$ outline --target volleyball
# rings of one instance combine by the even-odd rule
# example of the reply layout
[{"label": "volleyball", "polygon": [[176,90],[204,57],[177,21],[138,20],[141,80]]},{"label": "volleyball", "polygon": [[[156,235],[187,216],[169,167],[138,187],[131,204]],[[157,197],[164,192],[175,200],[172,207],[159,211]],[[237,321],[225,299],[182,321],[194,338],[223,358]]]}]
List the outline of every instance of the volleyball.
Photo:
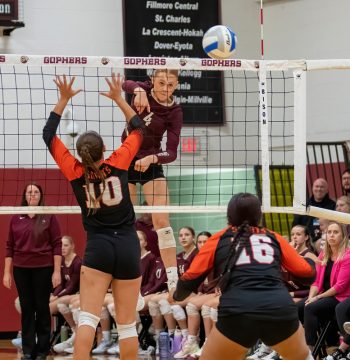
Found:
[{"label": "volleyball", "polygon": [[70,137],[71,136],[73,138],[79,135],[81,131],[81,127],[80,126],[77,122],[72,122],[74,121],[70,120],[67,125],[66,127],[66,131]]},{"label": "volleyball", "polygon": [[202,45],[205,52],[209,57],[216,59],[224,59],[230,57],[233,53],[235,51],[237,40],[236,34],[229,27],[222,25],[218,25],[210,28],[203,36]]}]

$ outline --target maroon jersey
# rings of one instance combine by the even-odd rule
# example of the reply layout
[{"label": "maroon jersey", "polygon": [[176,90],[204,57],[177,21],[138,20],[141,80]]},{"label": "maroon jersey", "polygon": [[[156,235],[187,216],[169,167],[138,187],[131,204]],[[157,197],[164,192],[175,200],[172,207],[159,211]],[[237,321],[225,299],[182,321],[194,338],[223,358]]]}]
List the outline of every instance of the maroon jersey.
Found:
[{"label": "maroon jersey", "polygon": [[154,269],[155,265],[156,258],[149,250],[147,253],[142,256],[141,257],[141,273],[142,277],[141,288],[141,294],[142,292],[142,288],[147,286],[148,284],[151,280],[151,275]]},{"label": "maroon jersey", "polygon": [[195,256],[198,253],[198,249],[194,247],[192,251],[188,254],[184,253],[186,252],[181,252],[177,254],[177,262],[178,272],[179,276],[181,276],[186,272],[193,260]]},{"label": "maroon jersey", "polygon": [[[309,293],[310,287],[302,283],[299,279],[295,277],[289,272],[282,267],[281,269],[282,275],[283,280],[289,292],[293,292],[294,294],[293,298],[302,298],[307,297]],[[299,254],[300,255],[304,257],[307,253],[312,253],[312,251],[308,249],[305,249],[304,251]]]},{"label": "maroon jersey", "polygon": [[[142,141],[142,134],[137,130],[132,131],[120,147],[116,150],[105,160],[101,160],[100,169],[106,176],[104,180],[105,188],[103,191],[103,183],[98,179],[94,178],[95,174],[92,172],[88,174],[89,178],[89,192],[85,181],[84,168],[80,161],[74,157],[56,135],[56,131],[60,121],[61,116],[51,111],[50,116],[43,130],[43,138],[49,150],[60,169],[64,175],[70,182],[77,200],[82,211],[83,223],[85,230],[90,231],[100,230],[104,228],[114,228],[123,225],[134,225],[135,219],[134,210],[130,198],[128,186],[128,169],[139,148]],[[94,205],[90,200],[90,196],[98,197],[103,192],[102,196],[95,213],[89,215],[89,207]]]},{"label": "maroon jersey", "polygon": [[158,243],[158,236],[156,232],[153,227],[153,224],[148,224],[144,222],[140,219],[136,220],[135,225],[136,229],[141,231],[144,232],[147,238],[147,245],[146,249],[150,251],[154,254],[156,258],[160,257],[160,253]]},{"label": "maroon jersey", "polygon": [[151,278],[149,282],[145,287],[141,289],[141,294],[144,296],[161,292],[167,289],[167,278],[165,268],[162,261],[160,257],[155,260],[155,265],[154,269],[151,274]]},{"label": "maroon jersey", "polygon": [[[6,257],[11,257],[14,266],[30,268],[54,266],[54,255],[62,256],[62,248],[60,227],[57,219],[55,215],[37,215],[32,218],[27,215],[14,215],[11,220],[9,229],[9,233],[6,246]],[[41,231],[35,231],[36,228]]]},{"label": "maroon jersey", "polygon": [[80,271],[82,263],[80,257],[76,255],[69,266],[67,266],[63,257],[62,256],[61,273],[61,284],[54,289],[53,295],[60,297],[66,295],[71,295],[76,293],[79,291]]},{"label": "maroon jersey", "polygon": [[[151,94],[152,84],[150,81],[142,82],[136,82],[128,80],[123,83],[123,90],[130,94],[134,93],[135,88],[140,87],[146,91],[151,110],[149,114],[145,108],[142,114],[139,114],[140,118],[144,120],[145,125],[143,142],[136,156],[137,160],[143,158],[149,155],[156,155],[160,164],[164,164],[172,162],[177,158],[177,149],[179,142],[181,129],[183,121],[183,113],[180,105],[174,102],[166,106],[158,103]],[[165,132],[167,132],[166,150],[164,152],[161,147],[161,143]],[[127,136],[125,130],[122,135],[122,141],[123,143]],[[132,106],[136,112],[136,110],[132,100]]]},{"label": "maroon jersey", "polygon": [[219,281],[219,278],[215,276],[214,270],[212,269],[201,285],[200,285],[198,289],[198,293],[207,294],[211,294],[215,293],[215,290]]}]

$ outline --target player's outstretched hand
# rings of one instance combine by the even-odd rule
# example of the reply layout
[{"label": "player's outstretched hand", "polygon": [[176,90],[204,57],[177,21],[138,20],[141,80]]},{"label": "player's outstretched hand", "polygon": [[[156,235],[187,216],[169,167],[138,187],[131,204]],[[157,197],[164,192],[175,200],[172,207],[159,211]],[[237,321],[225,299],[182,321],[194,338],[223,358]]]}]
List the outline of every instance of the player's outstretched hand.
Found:
[{"label": "player's outstretched hand", "polygon": [[118,103],[118,102],[121,98],[122,85],[123,81],[122,77],[118,72],[117,76],[113,71],[111,78],[112,79],[106,78],[105,79],[109,87],[109,91],[107,92],[102,92],[100,93],[101,95],[111,99]]},{"label": "player's outstretched hand", "polygon": [[57,86],[59,90],[60,94],[60,98],[65,100],[67,101],[73,97],[77,94],[83,90],[81,89],[75,90],[73,89],[73,85],[75,80],[75,76],[71,77],[70,81],[68,81],[66,75],[61,76],[56,76],[56,77],[53,81]]}]

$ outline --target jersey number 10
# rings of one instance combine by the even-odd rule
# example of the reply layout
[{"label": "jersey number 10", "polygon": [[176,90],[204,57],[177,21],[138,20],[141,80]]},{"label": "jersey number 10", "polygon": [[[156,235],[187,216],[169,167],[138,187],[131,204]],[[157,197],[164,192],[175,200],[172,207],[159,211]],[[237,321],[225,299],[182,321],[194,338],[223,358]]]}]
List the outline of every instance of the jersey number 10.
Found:
[{"label": "jersey number 10", "polygon": [[[116,176],[112,176],[104,180],[105,185],[105,189],[103,189],[103,182],[97,185],[93,183],[89,183],[87,189],[87,185],[84,185],[84,189],[87,197],[86,204],[87,208],[100,208],[102,204],[106,206],[114,206],[119,204],[123,198],[122,195],[120,179]],[[96,198],[99,196],[96,193],[96,185],[99,189],[99,192],[103,194],[99,202],[96,202]]]}]

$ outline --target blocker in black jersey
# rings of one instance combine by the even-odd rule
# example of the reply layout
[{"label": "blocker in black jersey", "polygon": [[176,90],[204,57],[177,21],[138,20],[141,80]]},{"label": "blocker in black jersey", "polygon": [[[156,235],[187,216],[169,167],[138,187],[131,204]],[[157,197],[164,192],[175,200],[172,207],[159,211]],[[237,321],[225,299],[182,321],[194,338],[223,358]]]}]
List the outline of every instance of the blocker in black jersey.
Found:
[{"label": "blocker in black jersey", "polygon": [[[295,276],[313,279],[315,274],[314,264],[312,260],[302,258],[281,235],[267,229],[258,227],[261,217],[261,208],[260,201],[253,194],[243,193],[234,196],[229,203],[227,215],[230,226],[213,235],[207,241],[194,259],[189,268],[180,278],[173,299],[180,301],[187,297],[191,292],[196,290],[200,284],[213,269],[215,276],[220,278],[219,283],[222,292],[218,309],[218,321],[216,327],[210,334],[207,342],[203,350],[201,359],[224,358],[240,359],[244,357],[247,348],[253,346],[259,338],[266,344],[273,347],[282,357],[298,360],[312,359],[307,347],[301,325],[299,325],[297,309],[283,282],[281,271],[281,265]],[[298,343],[299,349],[292,353],[290,347],[295,347]]]},{"label": "blocker in black jersey", "polygon": [[[80,161],[73,156],[62,142],[55,134],[61,118],[62,117],[52,111],[43,131],[43,138],[57,164],[64,175],[70,182],[77,200],[82,210],[84,228],[86,231],[107,228],[114,228],[124,224],[131,225],[135,223],[135,216],[129,193],[128,184],[128,169],[139,148],[142,141],[142,135],[139,131],[135,130],[126,138],[120,147],[111,154],[109,158],[101,161],[100,168],[106,176],[105,181],[106,187],[99,205],[100,207],[96,213],[88,216],[89,193],[85,184],[84,169]],[[94,173],[89,174],[91,190],[90,193],[94,193],[96,198],[99,196],[103,188],[100,179],[93,179]]]}]

